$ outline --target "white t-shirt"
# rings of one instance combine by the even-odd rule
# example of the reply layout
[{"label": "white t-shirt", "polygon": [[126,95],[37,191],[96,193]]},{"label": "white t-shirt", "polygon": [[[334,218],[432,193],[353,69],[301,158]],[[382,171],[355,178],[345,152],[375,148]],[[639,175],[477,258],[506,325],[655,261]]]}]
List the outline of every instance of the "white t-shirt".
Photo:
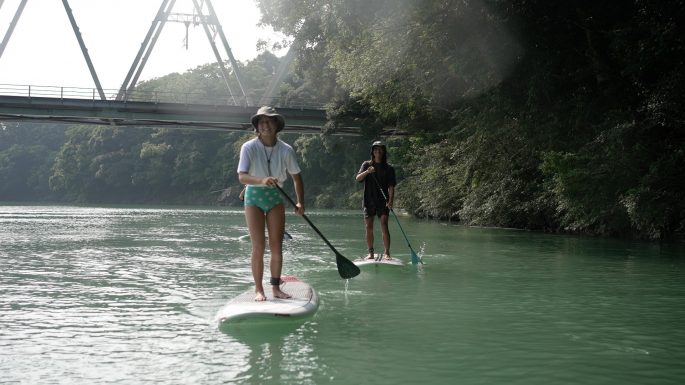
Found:
[{"label": "white t-shirt", "polygon": [[245,172],[252,176],[261,177],[271,176],[276,177],[281,185],[287,180],[287,173],[292,174],[299,174],[301,170],[296,159],[294,148],[279,139],[273,147],[266,147],[257,137],[248,141],[241,146],[240,157],[237,172]]}]

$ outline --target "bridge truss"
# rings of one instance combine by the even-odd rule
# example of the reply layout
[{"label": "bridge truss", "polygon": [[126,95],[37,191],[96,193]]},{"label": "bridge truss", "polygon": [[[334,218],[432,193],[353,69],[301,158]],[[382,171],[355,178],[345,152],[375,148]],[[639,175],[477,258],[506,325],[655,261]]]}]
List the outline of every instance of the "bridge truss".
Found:
[{"label": "bridge truss", "polygon": [[[246,106],[251,104],[240,76],[239,68],[212,4],[211,0],[192,0],[194,9],[193,14],[171,13],[177,0],[162,0],[159,9],[123,82],[117,95],[117,100],[123,100],[127,94],[133,91],[152,51],[167,21],[185,23],[187,28],[190,24],[202,26],[215,56],[225,84],[232,100],[233,104]],[[102,87],[96,70],[93,64],[68,0],[62,0],[64,8],[92,78],[99,97],[103,100],[108,99]],[[21,0],[6,32],[0,44],[0,60],[22,14],[28,0]],[[240,89],[241,95],[235,95],[229,84],[230,73],[226,67],[225,62],[215,41],[218,34]],[[0,0],[1,7],[4,0]]]},{"label": "bridge truss", "polygon": [[[246,94],[237,64],[212,4],[211,0],[193,0],[193,14],[171,13],[177,0],[162,0],[159,9],[119,90],[103,90],[74,16],[67,0],[62,0],[64,8],[95,85],[93,89],[80,88],[12,85],[0,84],[0,121],[49,121],[65,123],[107,125],[114,126],[137,126],[223,130],[251,130],[250,117],[257,108]],[[144,93],[134,89],[166,22],[177,22],[202,26],[212,48],[224,81],[230,95],[230,100],[204,100],[196,94]],[[275,105],[288,119],[284,132],[315,133],[325,133],[335,135],[361,135],[359,124],[349,118],[347,124],[338,124],[331,128],[322,105],[295,105],[281,106]],[[294,56],[294,44],[283,60],[274,77],[259,101],[259,105],[274,105],[273,97]],[[0,45],[0,59],[25,7],[28,0],[21,1]],[[235,96],[229,85],[230,75],[215,40],[218,35],[239,86],[241,95]],[[379,134],[383,136],[408,135],[402,131],[389,128]],[[5,0],[0,0],[1,8]]]}]

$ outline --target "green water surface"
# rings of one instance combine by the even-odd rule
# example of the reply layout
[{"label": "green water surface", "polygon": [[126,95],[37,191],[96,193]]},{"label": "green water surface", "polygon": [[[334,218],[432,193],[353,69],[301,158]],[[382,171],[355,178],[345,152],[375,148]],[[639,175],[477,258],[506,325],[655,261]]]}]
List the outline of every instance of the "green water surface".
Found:
[{"label": "green water surface", "polygon": [[[684,246],[539,234],[512,230],[471,228],[400,218],[415,250],[424,257],[425,265],[383,269],[369,268],[350,281],[339,279],[333,253],[300,217],[288,215],[287,230],[294,239],[285,243],[285,274],[296,275],[314,287],[322,302],[316,314],[308,320],[220,330],[214,322],[215,312],[232,297],[251,287],[248,244],[242,211],[234,209],[165,208],[106,208],[47,206],[0,206],[0,383],[5,384],[594,384],[681,384],[685,379],[685,281]],[[308,216],[344,256],[353,260],[364,253],[363,220],[359,211],[311,211]],[[396,224],[391,223],[394,256],[410,262],[410,252]]]}]

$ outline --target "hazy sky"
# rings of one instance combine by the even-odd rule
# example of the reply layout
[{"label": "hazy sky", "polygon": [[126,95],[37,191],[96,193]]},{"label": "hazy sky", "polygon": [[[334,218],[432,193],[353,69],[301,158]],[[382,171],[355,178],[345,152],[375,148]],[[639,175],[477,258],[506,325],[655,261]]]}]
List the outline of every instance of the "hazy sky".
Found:
[{"label": "hazy sky", "polygon": [[[95,86],[61,0],[28,0],[24,10],[0,61],[0,84],[21,84],[95,88]],[[103,89],[116,89],[120,87],[144,39],[163,0],[68,0]],[[173,72],[182,72],[216,60],[202,25],[190,26],[188,30],[189,46],[187,50],[184,45],[186,30],[184,23],[167,21],[139,80],[154,78]],[[257,56],[256,42],[260,39],[273,42],[281,37],[269,29],[257,27],[260,16],[259,11],[253,0],[212,0],[213,5],[234,56],[239,61],[244,62]],[[0,42],[4,36],[21,0],[0,0]],[[192,0],[177,0],[171,13],[192,13],[193,6]],[[223,60],[228,59],[218,34],[215,41]],[[275,52],[280,56],[286,52]]]}]

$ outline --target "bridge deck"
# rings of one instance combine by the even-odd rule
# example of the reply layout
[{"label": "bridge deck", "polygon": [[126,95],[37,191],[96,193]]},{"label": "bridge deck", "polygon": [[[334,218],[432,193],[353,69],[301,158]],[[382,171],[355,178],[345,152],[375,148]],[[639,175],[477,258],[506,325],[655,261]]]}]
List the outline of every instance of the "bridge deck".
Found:
[{"label": "bridge deck", "polygon": [[[0,120],[46,120],[70,123],[99,124],[121,126],[165,126],[228,130],[251,130],[250,118],[259,107],[249,107],[153,102],[97,100],[34,97],[6,96],[0,95]],[[320,132],[326,121],[325,110],[279,108],[279,112],[287,118],[286,131],[300,132],[305,131]]]},{"label": "bridge deck", "polygon": [[[100,100],[92,90],[57,87],[41,87],[21,86],[21,88],[7,88],[7,85],[0,85],[0,120],[9,121],[48,121],[64,123],[121,126],[181,128],[196,129],[251,131],[252,127],[249,121],[259,106],[245,106],[227,105],[226,100],[218,101],[207,100],[204,104],[195,102],[184,103],[164,100],[178,100],[179,96],[156,93],[141,98],[140,94],[126,95],[125,100]],[[283,132],[309,133],[322,133],[327,121],[326,111],[322,108],[290,107],[277,106],[278,110],[286,119],[286,126]],[[338,127],[326,133],[334,135],[361,135],[361,129],[353,123]],[[407,133],[389,128],[380,135],[407,135]],[[196,99],[196,95],[191,95],[190,100]]]}]

